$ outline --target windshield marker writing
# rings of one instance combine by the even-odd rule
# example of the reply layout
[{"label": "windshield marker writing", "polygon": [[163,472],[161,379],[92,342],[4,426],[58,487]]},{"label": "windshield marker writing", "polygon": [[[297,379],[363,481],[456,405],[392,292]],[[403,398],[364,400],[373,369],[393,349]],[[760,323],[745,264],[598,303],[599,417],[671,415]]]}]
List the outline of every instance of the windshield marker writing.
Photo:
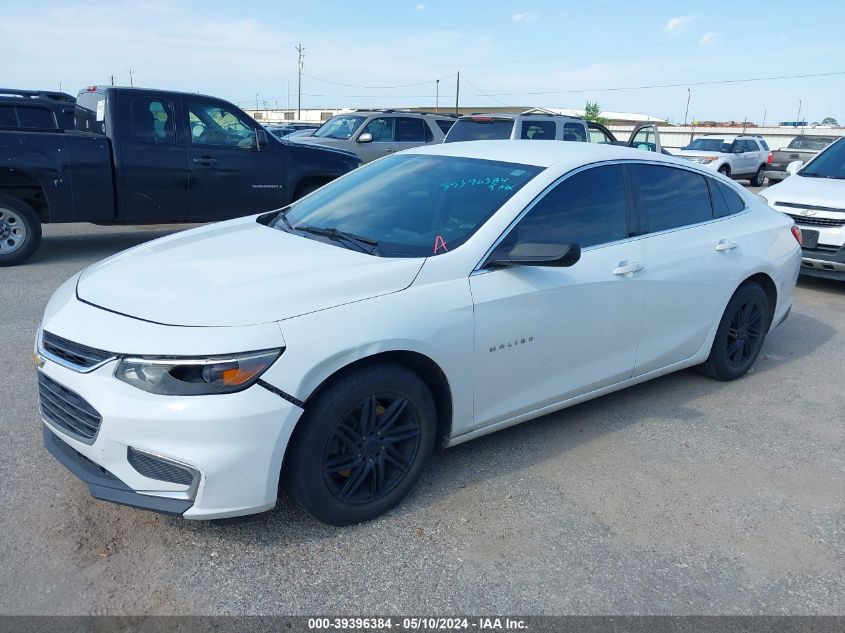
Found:
[{"label": "windshield marker writing", "polygon": [[448,250],[446,243],[442,236],[437,235],[435,240],[434,247],[434,254],[437,254],[439,249],[441,248],[445,251],[449,251]]}]

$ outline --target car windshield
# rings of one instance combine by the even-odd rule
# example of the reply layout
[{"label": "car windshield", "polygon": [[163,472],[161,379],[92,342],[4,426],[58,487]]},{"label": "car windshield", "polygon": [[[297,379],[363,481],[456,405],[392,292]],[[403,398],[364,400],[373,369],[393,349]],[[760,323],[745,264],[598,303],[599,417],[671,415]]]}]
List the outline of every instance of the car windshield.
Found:
[{"label": "car windshield", "polygon": [[841,138],[817,156],[804,168],[799,173],[801,176],[837,179],[845,179],[845,143]]},{"label": "car windshield", "polygon": [[268,222],[271,227],[384,257],[425,257],[442,254],[455,249],[465,242],[509,199],[530,180],[542,171],[542,167],[459,157],[409,154],[391,156],[360,169],[300,200]]},{"label": "car windshield", "polygon": [[713,138],[698,138],[682,149],[687,150],[702,151],[726,153],[730,152],[731,143],[727,142],[723,139]]},{"label": "car windshield", "polygon": [[479,140],[502,140],[510,138],[515,121],[508,119],[495,119],[491,117],[477,117],[469,119],[460,119],[453,125],[448,134],[445,142],[455,142]]},{"label": "car windshield", "polygon": [[357,115],[339,115],[331,118],[312,134],[314,137],[346,140],[350,138],[362,123],[366,117]]}]

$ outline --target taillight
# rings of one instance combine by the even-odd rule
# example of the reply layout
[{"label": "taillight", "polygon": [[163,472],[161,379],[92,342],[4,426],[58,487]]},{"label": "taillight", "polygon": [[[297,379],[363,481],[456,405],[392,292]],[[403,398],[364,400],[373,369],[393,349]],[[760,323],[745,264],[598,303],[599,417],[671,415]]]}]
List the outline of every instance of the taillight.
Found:
[{"label": "taillight", "polygon": [[773,150],[769,152],[767,160],[767,164],[771,165],[773,162],[773,158],[774,152]]},{"label": "taillight", "polygon": [[95,85],[91,85],[86,87],[86,91],[89,92],[94,92],[97,90],[97,86]]},{"label": "taillight", "polygon": [[796,226],[794,225],[790,228],[793,236],[801,247],[803,247],[803,242],[801,230]]}]

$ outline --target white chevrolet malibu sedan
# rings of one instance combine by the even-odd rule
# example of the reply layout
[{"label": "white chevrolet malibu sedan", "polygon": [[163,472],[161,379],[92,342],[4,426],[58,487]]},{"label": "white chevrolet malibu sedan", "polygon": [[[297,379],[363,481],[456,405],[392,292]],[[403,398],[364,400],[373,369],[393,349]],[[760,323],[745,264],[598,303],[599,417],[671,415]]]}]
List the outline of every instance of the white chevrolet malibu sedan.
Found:
[{"label": "white chevrolet malibu sedan", "polygon": [[317,519],[340,526],[373,518],[397,504],[416,483],[435,444],[453,445],[691,365],[717,380],[736,380],[754,364],[767,333],[788,316],[800,264],[799,232],[791,221],[724,177],[680,159],[613,146],[523,141],[488,141],[419,148],[374,161],[281,210],[198,228],[146,243],[91,266],[61,285],[49,303],[37,336],[38,385],[46,448],[102,499],[200,520],[261,512],[274,507],[280,486]]}]

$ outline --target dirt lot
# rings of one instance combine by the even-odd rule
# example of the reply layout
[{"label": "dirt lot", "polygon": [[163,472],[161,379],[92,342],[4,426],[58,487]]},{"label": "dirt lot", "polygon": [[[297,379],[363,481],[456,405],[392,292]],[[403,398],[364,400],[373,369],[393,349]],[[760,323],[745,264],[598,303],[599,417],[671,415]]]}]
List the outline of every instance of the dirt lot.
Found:
[{"label": "dirt lot", "polygon": [[377,521],[341,530],[318,524],[282,498],[276,510],[247,522],[197,523],[90,500],[85,487],[47,454],[42,445],[31,352],[34,334],[48,297],[63,280],[90,262],[174,229],[103,228],[84,225],[46,227],[43,247],[28,265],[0,271],[0,365],[6,372],[0,388],[0,575],[0,612],[7,614],[278,613],[608,613],[845,613],[845,390],[845,283],[801,280],[791,318],[770,336],[753,373],[731,384],[716,383],[691,372],[682,372],[438,453],[414,494],[396,510]]}]

